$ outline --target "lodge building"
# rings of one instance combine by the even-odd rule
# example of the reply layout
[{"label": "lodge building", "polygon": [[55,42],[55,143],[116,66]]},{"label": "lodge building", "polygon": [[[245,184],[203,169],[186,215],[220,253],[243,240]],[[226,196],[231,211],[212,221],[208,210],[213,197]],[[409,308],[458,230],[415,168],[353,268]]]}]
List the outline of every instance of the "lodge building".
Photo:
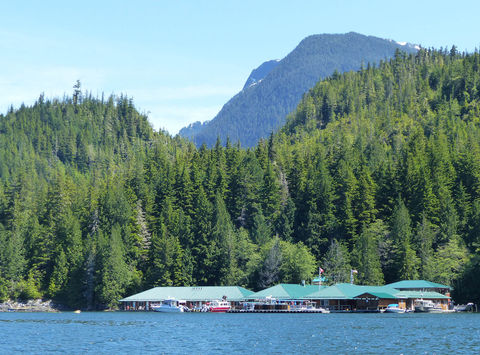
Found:
[{"label": "lodge building", "polygon": [[179,300],[183,300],[187,307],[194,309],[199,309],[206,303],[224,298],[231,302],[233,309],[241,309],[246,302],[277,303],[285,305],[292,304],[310,303],[334,312],[377,312],[386,308],[389,304],[396,303],[401,308],[413,311],[416,300],[430,300],[445,310],[451,309],[450,287],[445,285],[422,280],[406,280],[382,286],[366,286],[344,283],[337,284],[329,286],[315,285],[279,284],[255,293],[242,287],[234,286],[168,287],[156,287],[120,300],[122,310],[150,310],[151,305],[159,303],[166,299],[173,298]]},{"label": "lodge building", "polygon": [[156,287],[128,297],[120,300],[122,310],[149,311],[152,304],[157,304],[167,299],[174,299],[184,301],[187,307],[192,309],[197,308],[201,308],[205,303],[224,298],[231,302],[233,307],[238,307],[240,303],[244,301],[253,292],[242,287],[236,286],[199,286],[197,287]]}]

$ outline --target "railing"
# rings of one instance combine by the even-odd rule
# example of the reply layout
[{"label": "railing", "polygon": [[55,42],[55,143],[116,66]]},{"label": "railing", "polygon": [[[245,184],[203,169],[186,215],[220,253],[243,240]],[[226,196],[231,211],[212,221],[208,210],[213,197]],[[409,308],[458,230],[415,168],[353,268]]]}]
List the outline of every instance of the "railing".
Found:
[{"label": "railing", "polygon": [[331,311],[350,311],[354,308],[350,305],[329,305],[323,307]]},{"label": "railing", "polygon": [[331,311],[348,311],[369,312],[376,312],[380,310],[380,308],[378,307],[364,307],[360,308],[355,306],[349,305],[331,305],[327,306],[322,307]]}]

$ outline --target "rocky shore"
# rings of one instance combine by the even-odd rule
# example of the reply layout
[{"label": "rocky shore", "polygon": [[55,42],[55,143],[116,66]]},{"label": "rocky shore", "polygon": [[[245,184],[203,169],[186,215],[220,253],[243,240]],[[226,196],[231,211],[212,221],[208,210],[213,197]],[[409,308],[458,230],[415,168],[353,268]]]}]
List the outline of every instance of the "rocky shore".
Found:
[{"label": "rocky shore", "polygon": [[62,305],[56,304],[52,300],[47,300],[35,299],[37,300],[19,301],[15,301],[9,300],[0,304],[0,312],[58,312],[65,309]]}]

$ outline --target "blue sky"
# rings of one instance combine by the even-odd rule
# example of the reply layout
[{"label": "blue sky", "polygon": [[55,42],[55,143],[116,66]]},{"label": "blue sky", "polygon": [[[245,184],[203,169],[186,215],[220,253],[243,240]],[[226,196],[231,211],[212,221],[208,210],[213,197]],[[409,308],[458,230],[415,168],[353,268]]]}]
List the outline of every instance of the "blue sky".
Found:
[{"label": "blue sky", "polygon": [[267,60],[284,58],[304,37],[312,34],[357,32],[378,37],[419,44],[425,47],[450,47],[453,43],[461,50],[472,51],[480,46],[480,32],[478,20],[480,1],[398,1],[393,4],[385,1],[324,0],[308,1],[258,0],[124,1],[1,1],[0,8],[0,112],[4,114],[10,105],[17,107],[23,102],[28,105],[32,104],[43,91],[47,97],[63,97],[64,93],[71,95],[73,83],[80,78],[84,90],[92,91],[93,95],[125,94],[133,98],[139,111],[147,113],[154,128],[163,128],[174,134],[182,127],[194,121],[211,119],[231,97],[241,89],[251,70]]}]

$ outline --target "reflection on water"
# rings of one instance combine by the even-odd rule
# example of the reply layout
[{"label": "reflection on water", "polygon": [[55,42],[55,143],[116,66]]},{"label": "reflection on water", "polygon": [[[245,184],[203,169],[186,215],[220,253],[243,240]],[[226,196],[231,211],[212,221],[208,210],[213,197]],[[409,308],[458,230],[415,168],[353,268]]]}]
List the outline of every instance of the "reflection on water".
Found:
[{"label": "reflection on water", "polygon": [[[101,326],[125,326],[138,325],[145,324],[145,321],[111,321],[113,320],[106,321],[86,320],[64,319],[4,319],[0,319],[0,323],[34,323],[57,324],[79,324]],[[41,314],[39,313],[31,313],[34,314]],[[29,314],[28,312],[23,314]]]},{"label": "reflection on water", "polygon": [[449,352],[470,354],[477,353],[480,347],[480,314],[474,314],[228,314],[188,313],[180,314],[104,312],[100,313],[0,313],[0,353],[111,353],[192,353],[220,353],[276,353],[329,354],[348,353],[441,354]]}]

